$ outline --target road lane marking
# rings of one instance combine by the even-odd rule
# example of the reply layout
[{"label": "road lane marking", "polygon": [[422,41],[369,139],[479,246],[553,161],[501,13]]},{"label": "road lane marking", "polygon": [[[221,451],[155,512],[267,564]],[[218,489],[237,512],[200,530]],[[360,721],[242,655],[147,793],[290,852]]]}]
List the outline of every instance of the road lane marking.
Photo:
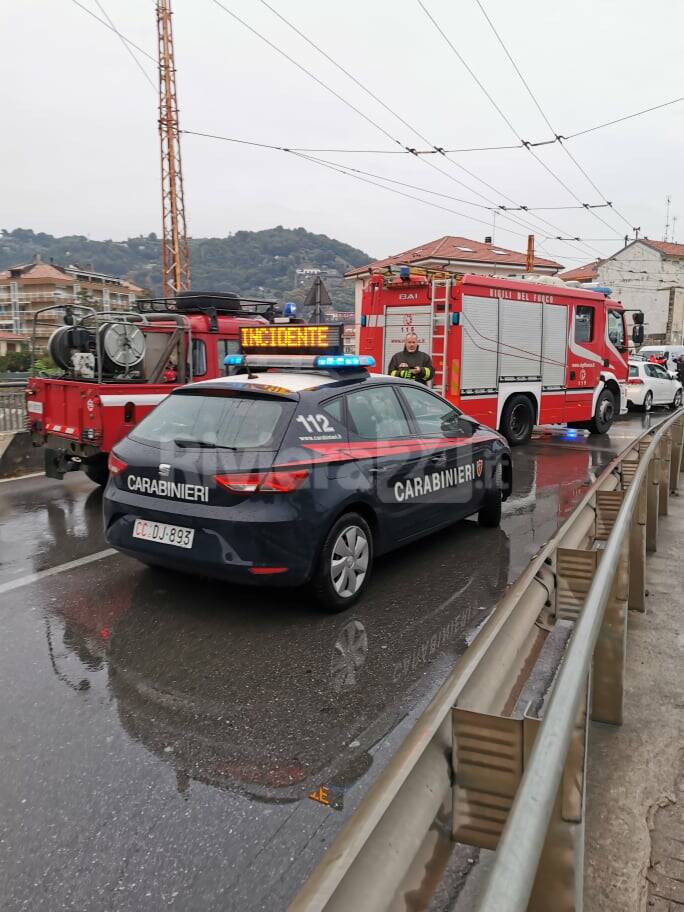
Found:
[{"label": "road lane marking", "polygon": [[33,473],[4,479],[0,479],[0,484],[5,483],[21,481],[21,480],[44,476],[46,472],[37,472]]},{"label": "road lane marking", "polygon": [[26,575],[17,579],[9,581],[0,585],[0,595],[31,584],[40,581],[45,578],[65,572],[103,559],[117,554],[116,549],[106,549],[90,555],[67,562],[52,568]]}]

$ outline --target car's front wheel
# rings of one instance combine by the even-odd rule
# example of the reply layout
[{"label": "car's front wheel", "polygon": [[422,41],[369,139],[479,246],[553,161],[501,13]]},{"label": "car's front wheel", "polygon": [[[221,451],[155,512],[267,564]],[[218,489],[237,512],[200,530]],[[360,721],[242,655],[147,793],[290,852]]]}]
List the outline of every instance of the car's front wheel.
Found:
[{"label": "car's front wheel", "polygon": [[486,490],[482,504],[478,514],[478,524],[483,527],[494,528],[500,526],[502,511],[502,491],[498,484],[496,484]]},{"label": "car's front wheel", "polygon": [[329,531],[322,548],[312,582],[313,589],[319,601],[328,611],[336,612],[344,611],[358,600],[367,586],[372,568],[374,550],[372,533],[366,520],[357,513],[350,512],[339,518]]}]

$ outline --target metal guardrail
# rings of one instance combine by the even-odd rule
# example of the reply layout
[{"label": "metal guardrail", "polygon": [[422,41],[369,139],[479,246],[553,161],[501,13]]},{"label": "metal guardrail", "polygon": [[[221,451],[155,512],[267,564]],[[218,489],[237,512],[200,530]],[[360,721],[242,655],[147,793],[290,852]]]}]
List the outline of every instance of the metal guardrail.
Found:
[{"label": "metal guardrail", "polygon": [[[449,810],[454,841],[498,851],[478,912],[572,912],[581,908],[586,754],[589,719],[621,724],[628,608],[645,611],[645,554],[656,549],[658,517],[667,513],[669,492],[677,490],[684,446],[684,409],[679,411],[629,444],[605,469],[570,516],[504,596],[385,769],[339,833],[290,906],[291,912],[393,910],[406,893],[424,884],[426,870],[436,880],[433,821]],[[574,629],[540,720],[527,710],[518,717],[512,713],[530,672],[561,620],[573,622]]]},{"label": "metal guardrail", "polygon": [[11,390],[0,388],[0,433],[22,431],[26,429],[26,399],[22,388]]}]

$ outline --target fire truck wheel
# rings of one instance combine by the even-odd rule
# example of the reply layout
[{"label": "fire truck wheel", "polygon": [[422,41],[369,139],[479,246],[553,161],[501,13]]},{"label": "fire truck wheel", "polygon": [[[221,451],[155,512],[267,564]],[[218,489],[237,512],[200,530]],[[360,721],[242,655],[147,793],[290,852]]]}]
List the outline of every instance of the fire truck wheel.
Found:
[{"label": "fire truck wheel", "polygon": [[89,479],[96,484],[102,486],[106,485],[109,475],[106,456],[98,456],[90,462],[84,464],[84,472]]},{"label": "fire truck wheel", "polygon": [[483,527],[494,528],[500,525],[502,510],[502,493],[499,487],[497,486],[486,490],[482,505],[478,513],[478,524]]},{"label": "fire truck wheel", "polygon": [[534,426],[534,411],[530,401],[525,395],[513,395],[506,403],[503,409],[500,428],[502,432],[512,447],[522,445],[530,439]]},{"label": "fire truck wheel", "polygon": [[597,400],[595,411],[593,418],[589,424],[589,430],[591,434],[606,434],[614,422],[615,414],[615,398],[610,390],[604,389],[600,394]]}]

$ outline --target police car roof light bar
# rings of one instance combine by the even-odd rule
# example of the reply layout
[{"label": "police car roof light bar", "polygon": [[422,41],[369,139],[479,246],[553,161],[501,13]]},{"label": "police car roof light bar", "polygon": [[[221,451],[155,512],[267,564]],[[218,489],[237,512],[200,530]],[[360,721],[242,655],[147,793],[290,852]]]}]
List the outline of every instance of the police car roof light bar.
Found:
[{"label": "police car roof light bar", "polygon": [[254,355],[230,354],[225,357],[224,362],[225,366],[245,366],[251,368],[260,368],[264,369],[277,367],[294,369],[338,369],[366,367],[375,367],[375,359],[371,356],[362,356],[349,354],[343,355],[294,355],[286,354]]}]

